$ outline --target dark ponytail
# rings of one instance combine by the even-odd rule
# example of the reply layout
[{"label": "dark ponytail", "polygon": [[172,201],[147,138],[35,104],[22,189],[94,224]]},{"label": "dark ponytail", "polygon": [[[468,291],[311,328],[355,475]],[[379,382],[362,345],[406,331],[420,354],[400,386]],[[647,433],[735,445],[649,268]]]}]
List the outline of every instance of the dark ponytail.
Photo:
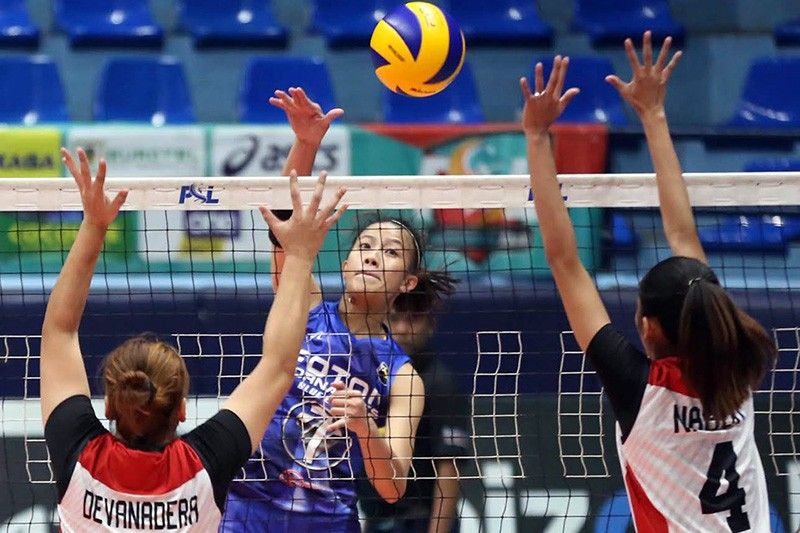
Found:
[{"label": "dark ponytail", "polygon": [[415,288],[409,292],[398,295],[394,302],[394,311],[401,313],[409,313],[416,314],[429,312],[437,308],[445,296],[452,294],[455,290],[455,284],[459,281],[444,272],[438,271],[418,270],[415,274],[418,280]]},{"label": "dark ponytail", "polygon": [[720,285],[699,278],[690,282],[680,314],[677,348],[681,357],[685,379],[699,396],[705,413],[717,420],[723,420],[734,413],[762,380],[766,372],[775,364],[776,346],[763,327],[743,311],[739,309]]},{"label": "dark ponytail", "polygon": [[706,415],[720,421],[733,414],[754,389],[758,387],[766,372],[774,365],[777,354],[775,343],[762,326],[738,307],[720,285],[717,277],[709,267],[697,259],[677,256],[660,262],[651,269],[640,283],[641,316],[657,318],[672,351],[680,357],[684,380],[699,397]]}]

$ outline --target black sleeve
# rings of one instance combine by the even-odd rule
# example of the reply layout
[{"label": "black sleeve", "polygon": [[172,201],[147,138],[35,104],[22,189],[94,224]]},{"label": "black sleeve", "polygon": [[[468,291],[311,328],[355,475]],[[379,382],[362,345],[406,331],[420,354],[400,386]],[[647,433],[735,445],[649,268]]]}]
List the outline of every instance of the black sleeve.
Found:
[{"label": "black sleeve", "polygon": [[86,443],[91,439],[107,431],[97,417],[92,407],[90,398],[84,395],[76,395],[68,398],[60,403],[51,413],[45,426],[45,439],[50,455],[52,468],[58,491],[58,497],[59,503],[67,489],[78,458]]},{"label": "black sleeve", "polygon": [[432,456],[437,457],[458,457],[470,454],[470,428],[469,417],[470,409],[466,394],[457,389],[455,377],[450,369],[442,364],[434,364],[425,383],[426,389],[426,402],[428,406],[427,412],[430,419]]},{"label": "black sleeve", "polygon": [[252,454],[250,436],[244,424],[238,416],[232,411],[223,409],[208,420],[187,434],[182,438],[197,452],[209,474],[214,490],[215,500],[220,510],[223,510],[229,486],[234,477]]},{"label": "black sleeve", "polygon": [[620,426],[623,441],[627,438],[637,417],[648,379],[650,364],[647,356],[634,346],[610,324],[600,329],[590,343],[586,351],[586,355],[594,367],[609,399],[616,419]]},{"label": "black sleeve", "polygon": [[[284,209],[282,210],[272,210],[272,212],[278,219],[283,221],[288,220],[291,216],[293,210],[289,209]],[[273,232],[271,228],[268,228],[268,235],[270,240],[274,247],[281,248],[281,244]]]}]

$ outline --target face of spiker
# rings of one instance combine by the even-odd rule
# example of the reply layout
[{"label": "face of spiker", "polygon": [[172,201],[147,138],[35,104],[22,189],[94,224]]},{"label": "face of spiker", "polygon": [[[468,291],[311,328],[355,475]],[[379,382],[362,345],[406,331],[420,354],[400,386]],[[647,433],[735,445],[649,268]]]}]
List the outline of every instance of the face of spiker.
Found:
[{"label": "face of spiker", "polygon": [[416,286],[417,278],[407,272],[416,259],[417,253],[413,237],[408,230],[388,221],[370,225],[360,233],[342,266],[346,292],[351,297],[365,297],[371,300],[380,299],[385,301],[388,306],[398,294],[412,290]]}]

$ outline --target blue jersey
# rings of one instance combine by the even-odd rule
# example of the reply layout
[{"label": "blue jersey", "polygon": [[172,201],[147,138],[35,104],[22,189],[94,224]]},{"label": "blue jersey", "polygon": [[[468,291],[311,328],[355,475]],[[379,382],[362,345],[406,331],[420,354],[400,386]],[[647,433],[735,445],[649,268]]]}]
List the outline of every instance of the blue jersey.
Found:
[{"label": "blue jersey", "polygon": [[300,352],[294,382],[269,425],[259,449],[244,468],[244,481],[235,481],[231,486],[229,506],[246,499],[250,506],[266,505],[287,511],[324,515],[354,516],[357,511],[356,478],[363,473],[363,461],[357,437],[349,434],[346,429],[328,432],[325,427],[333,421],[328,414],[331,385],[338,380],[363,393],[368,410],[379,426],[385,425],[391,385],[400,367],[410,362],[409,358],[391,338],[357,338],[351,335],[339,316],[338,302],[324,302],[310,312],[304,344]]}]

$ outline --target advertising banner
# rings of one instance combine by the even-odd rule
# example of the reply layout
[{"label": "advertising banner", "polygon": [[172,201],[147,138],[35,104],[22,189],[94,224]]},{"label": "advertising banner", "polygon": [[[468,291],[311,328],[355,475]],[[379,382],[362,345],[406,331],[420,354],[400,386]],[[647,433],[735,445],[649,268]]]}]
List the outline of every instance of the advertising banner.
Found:
[{"label": "advertising banner", "polygon": [[[436,210],[433,214],[434,225],[430,232],[431,242],[437,246],[463,254],[469,270],[512,273],[516,270],[525,275],[548,272],[533,210],[474,209],[462,210]],[[455,125],[369,125],[367,129],[422,147],[424,151],[421,175],[528,174],[526,142],[516,123],[503,124]],[[601,173],[606,167],[608,143],[607,129],[600,125],[556,125],[553,129],[555,159],[559,173]],[[600,211],[587,209],[572,209],[571,214],[584,264],[590,271],[599,260]]]},{"label": "advertising banner", "polygon": [[[4,272],[57,272],[76,235],[82,219],[81,212],[16,212],[0,214],[0,271]],[[62,166],[59,151],[63,139],[60,130],[53,128],[2,128],[0,132],[0,177],[56,177],[62,175]],[[125,214],[117,219],[109,228],[104,248],[105,259],[112,262],[116,259],[123,260],[126,252],[133,249],[135,219],[131,214]]]},{"label": "advertising banner", "polygon": [[[288,125],[276,125],[274,126],[219,126],[212,129],[211,152],[211,174],[215,176],[275,176],[280,175],[295,138],[294,133]],[[346,127],[334,126],[328,131],[318,152],[314,166],[314,174],[324,170],[333,175],[350,175],[351,148],[350,133]]]},{"label": "advertising banner", "polygon": [[[108,175],[112,177],[137,177],[184,176],[191,178],[205,175],[207,165],[206,134],[203,127],[187,126],[154,128],[149,126],[115,126],[85,126],[70,128],[67,133],[67,145],[73,150],[80,146],[84,148],[92,161],[104,158],[108,166]],[[187,261],[191,259],[190,255],[170,254],[168,250],[190,249],[189,245],[177,238],[175,243],[170,243],[170,234],[164,230],[165,226],[173,229],[172,237],[185,236],[185,231],[175,231],[188,227],[188,213],[184,212],[155,212],[125,213],[124,216],[131,218],[128,227],[132,229],[132,244],[127,269],[137,269],[137,259],[155,262],[183,259]],[[153,221],[164,221],[154,225]]]},{"label": "advertising banner", "polygon": [[206,174],[206,152],[205,129],[194,126],[178,127],[116,126],[83,126],[70,128],[66,134],[66,145],[72,150],[82,146],[92,160],[104,158],[108,165],[108,176],[113,177],[202,176]]},{"label": "advertising banner", "polygon": [[0,177],[51,177],[60,175],[61,167],[59,152],[61,144],[61,133],[57,128],[19,127],[12,127],[4,128],[0,127]]}]

